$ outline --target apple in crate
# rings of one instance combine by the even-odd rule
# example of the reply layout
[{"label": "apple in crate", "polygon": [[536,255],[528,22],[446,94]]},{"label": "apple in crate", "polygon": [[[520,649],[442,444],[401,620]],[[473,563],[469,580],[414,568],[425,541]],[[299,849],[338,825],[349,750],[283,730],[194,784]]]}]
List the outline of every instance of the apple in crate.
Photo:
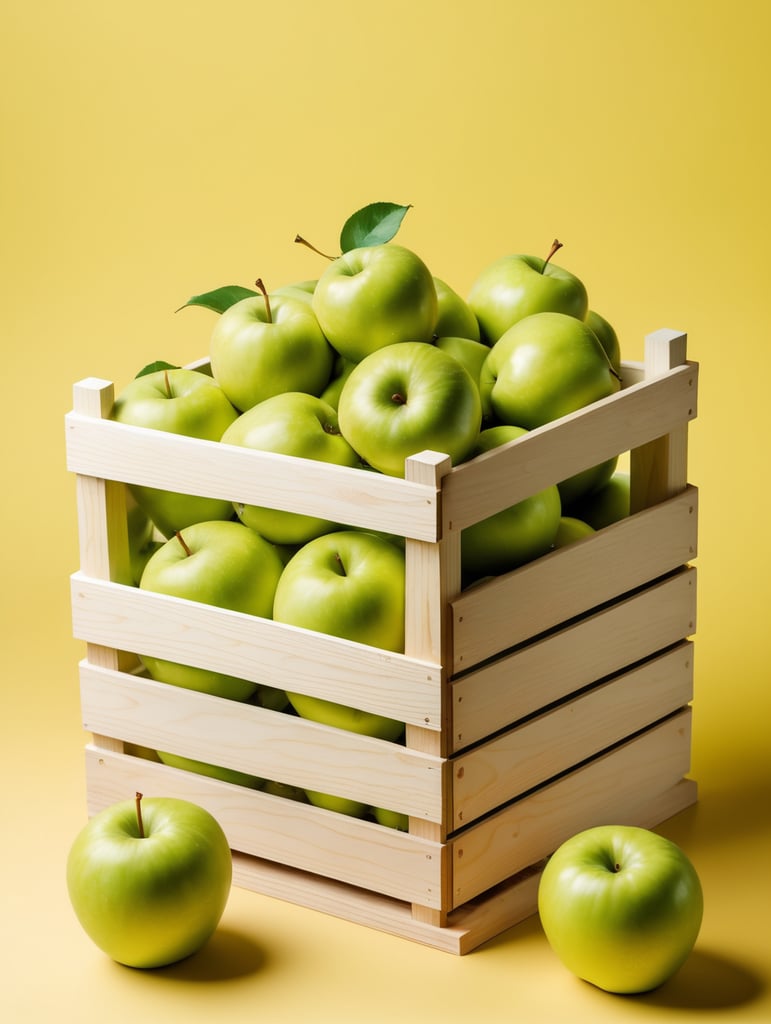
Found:
[{"label": "apple in crate", "polygon": [[[223,434],[222,443],[354,468],[361,466],[361,460],[350,444],[341,434],[335,409],[320,398],[296,390],[270,397],[241,415]],[[300,545],[335,528],[336,524],[320,518],[290,511],[236,503],[235,508],[240,520],[271,542],[280,545]]]},{"label": "apple in crate", "polygon": [[410,341],[382,348],[363,359],[353,370],[343,386],[338,407],[339,428],[355,450],[374,469],[393,476],[403,477],[405,458],[428,449],[450,455],[455,465],[468,457],[479,433],[482,413],[479,390],[468,371],[452,356],[434,346]]},{"label": "apple in crate", "polygon": [[272,396],[289,391],[296,391],[319,395],[330,379],[334,358],[333,351],[324,335],[308,300],[289,293],[268,296],[261,281],[257,281],[264,294],[241,299],[223,312],[215,325],[210,341],[210,357],[213,376],[235,407],[243,412]]},{"label": "apple in crate", "polygon": [[178,798],[143,798],[139,793],[135,799],[115,804],[92,817],[75,839],[67,858],[66,877],[69,896],[78,921],[95,944],[115,961],[136,968],[155,968],[174,963],[199,951],[215,931],[226,906],[232,879],[232,859],[228,841],[216,819],[205,808]]},{"label": "apple in crate", "polygon": [[[238,522],[211,521],[194,525],[167,541],[147,562],[140,581],[141,589],[216,606],[265,618],[271,618],[274,594],[283,569],[283,563],[275,547],[248,527]],[[236,700],[247,700],[257,689],[258,683],[236,678],[216,670],[191,666],[160,658],[149,652],[138,652],[149,674],[156,680]]]},{"label": "apple in crate", "polygon": [[[129,383],[120,393],[113,406],[111,418],[121,423],[218,442],[226,429],[239,415],[222,389],[212,378],[204,373],[184,368],[171,368],[141,375]],[[232,503],[226,500],[184,494],[132,484],[130,490],[137,503],[166,538],[195,523],[215,519],[227,520],[233,517]]]},{"label": "apple in crate", "polygon": [[674,842],[640,827],[604,825],[588,829],[565,841],[547,862],[539,884],[538,909],[546,938],[564,965],[578,977],[613,993],[639,993],[659,987],[681,967],[694,947],[702,922],[703,896],[700,880],[692,863]]},{"label": "apple in crate", "polygon": [[472,284],[467,300],[479,323],[483,340],[492,345],[514,324],[532,314],[543,312],[559,312],[581,320],[585,320],[588,310],[588,298],[586,288],[580,279],[570,272],[552,263],[551,258],[562,246],[556,239],[546,259],[524,254],[512,254],[497,259],[483,269]]},{"label": "apple in crate", "polygon": [[437,338],[444,337],[457,337],[480,342],[480,328],[474,312],[468,304],[453,288],[440,278],[434,277],[434,283],[437,295],[437,317],[434,329],[434,334]]},{"label": "apple in crate", "polygon": [[358,362],[375,350],[399,342],[431,342],[438,312],[436,288],[430,271],[417,254],[402,246],[385,243],[354,248],[335,259],[319,278],[312,298],[312,308],[326,337],[337,352],[349,361]]}]

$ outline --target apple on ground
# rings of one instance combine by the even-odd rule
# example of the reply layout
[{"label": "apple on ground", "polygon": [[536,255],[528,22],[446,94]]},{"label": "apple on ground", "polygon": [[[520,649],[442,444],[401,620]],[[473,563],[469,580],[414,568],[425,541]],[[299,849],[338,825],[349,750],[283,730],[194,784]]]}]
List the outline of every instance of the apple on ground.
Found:
[{"label": "apple on ground", "polygon": [[567,516],[561,516],[553,544],[554,548],[560,548],[568,545],[592,535],[596,532],[589,524],[575,517]]},{"label": "apple on ground", "polygon": [[245,772],[216,765],[164,751],[156,751],[160,761],[168,766],[202,775],[232,784],[254,789],[260,788],[263,783],[262,779]]},{"label": "apple on ground", "polygon": [[[274,594],[284,566],[275,548],[261,536],[238,522],[211,521],[194,525],[167,541],[148,561],[140,582],[140,589],[204,603],[265,618],[271,617]],[[146,652],[139,652],[142,662],[153,679],[167,683],[237,700],[246,700],[256,691],[258,683],[230,676],[215,669],[200,668],[163,659]]]},{"label": "apple on ground", "polygon": [[460,337],[480,342],[480,328],[474,312],[465,300],[443,280],[434,276],[434,281],[437,297],[437,317],[434,329],[434,337]]},{"label": "apple on ground", "polygon": [[113,960],[134,968],[155,968],[174,963],[197,952],[214,933],[226,906],[232,879],[232,858],[227,839],[216,819],[201,806],[175,798],[153,797],[143,800],[140,793],[134,799],[115,804],[92,817],[75,839],[67,858],[66,875],[69,897],[78,920],[93,942]]},{"label": "apple on ground", "polygon": [[564,965],[580,978],[610,992],[632,994],[651,990],[663,984],[682,966],[695,945],[702,919],[703,897],[700,881],[692,863],[676,844],[657,834],[639,827],[606,825],[588,829],[565,841],[546,863],[538,888],[538,910],[547,940]]},{"label": "apple on ground", "polygon": [[379,349],[361,361],[350,374],[342,389],[338,409],[340,429],[353,448],[373,468],[389,475],[403,477],[405,458],[425,450],[449,454],[454,464],[464,461],[470,453],[480,430],[482,413],[479,390],[468,371],[451,355],[434,346],[415,342],[403,342]]},{"label": "apple on ground", "polygon": [[[305,544],[285,567],[275,593],[272,618],[276,621],[396,652],[404,651],[405,577],[405,556],[398,546],[375,534],[352,530],[347,530],[324,535]],[[396,739],[404,732],[404,724],[389,717],[352,708],[315,697],[289,691],[288,698],[299,715],[324,724],[390,740]]]},{"label": "apple on ground", "polygon": [[319,395],[328,384],[333,366],[334,354],[323,333],[309,302],[305,299],[285,294],[267,295],[262,282],[258,282],[263,294],[242,299],[223,312],[217,321],[210,340],[210,356],[213,375],[234,406],[242,412],[277,394],[293,391]]},{"label": "apple on ground", "polygon": [[569,506],[569,514],[584,520],[597,530],[627,517],[630,513],[630,473],[618,469],[604,486],[585,496],[576,503]]},{"label": "apple on ground", "polygon": [[[239,416],[222,436],[222,443],[278,454],[326,462],[351,468],[360,467],[360,458],[340,432],[337,412],[320,398],[302,392],[288,391],[265,400]],[[335,524],[321,518],[294,512],[235,502],[235,509],[239,519],[272,543],[282,545],[299,545],[336,528]]]},{"label": "apple on ground", "polygon": [[[553,485],[463,530],[461,537],[461,564],[465,581],[508,572],[548,552],[553,545],[560,521],[561,503],[557,487]],[[526,435],[528,430],[510,425],[502,425],[482,430],[472,454],[477,456]]]},{"label": "apple on ground", "polygon": [[[174,368],[145,374],[131,381],[120,393],[113,406],[111,418],[121,423],[218,442],[226,429],[237,417],[238,413],[220,386],[208,375],[187,368]],[[175,532],[198,522],[217,519],[227,520],[233,517],[232,503],[226,500],[195,496],[132,484],[129,489],[137,504],[152,521],[165,538],[171,537]]]},{"label": "apple on ground", "polygon": [[472,285],[467,300],[480,326],[482,340],[492,346],[513,324],[535,313],[548,312],[559,312],[583,321],[588,311],[588,298],[586,288],[580,279],[570,272],[552,263],[551,258],[562,245],[556,239],[546,259],[523,254],[512,254],[497,259],[483,269]]},{"label": "apple on ground", "polygon": [[431,342],[437,317],[437,297],[433,276],[419,256],[405,247],[390,243],[354,248],[333,260],[320,277],[313,295],[312,306],[322,330],[332,347],[343,357],[357,363],[373,351],[398,342]]}]

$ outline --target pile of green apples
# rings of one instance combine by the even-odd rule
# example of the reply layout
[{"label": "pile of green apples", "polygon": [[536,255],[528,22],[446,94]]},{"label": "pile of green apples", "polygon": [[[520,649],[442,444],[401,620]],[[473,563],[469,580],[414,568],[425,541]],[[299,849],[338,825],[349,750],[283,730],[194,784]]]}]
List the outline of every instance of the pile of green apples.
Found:
[{"label": "pile of green apples", "polygon": [[[232,285],[192,297],[185,306],[203,306],[216,312],[207,365],[196,370],[160,363],[145,368],[118,396],[111,414],[118,422],[399,477],[409,456],[428,449],[449,454],[454,466],[520,437],[531,430],[615,393],[620,387],[620,345],[613,327],[589,306],[586,287],[578,277],[552,261],[561,244],[555,240],[547,256],[505,255],[481,269],[466,298],[436,276],[415,252],[392,241],[408,207],[376,202],[347,219],[340,236],[341,255],[326,258],[319,278],[269,289],[258,279],[254,290]],[[132,485],[129,533],[135,582],[144,589],[208,603],[394,651],[404,650],[404,539],[356,529],[302,514]],[[613,459],[554,485],[462,532],[463,586],[512,570],[629,513],[628,478]],[[152,678],[398,742],[403,737],[404,723],[273,687],[139,654]],[[246,785],[265,786],[340,811],[406,827],[401,817],[329,794],[290,792],[283,786],[159,751],[160,760]]]}]

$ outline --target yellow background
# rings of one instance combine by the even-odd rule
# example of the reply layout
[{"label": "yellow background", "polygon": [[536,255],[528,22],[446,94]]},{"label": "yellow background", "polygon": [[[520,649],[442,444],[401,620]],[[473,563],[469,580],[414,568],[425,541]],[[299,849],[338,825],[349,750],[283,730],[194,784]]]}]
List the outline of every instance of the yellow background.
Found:
[{"label": "yellow background", "polygon": [[[289,1021],[502,1021],[771,1020],[769,937],[769,633],[768,460],[769,62],[771,7],[765,0],[553,0],[543,3],[496,0],[392,0],[388,3],[232,0],[215,3],[9,0],[0,14],[2,439],[5,489],[2,505],[3,757],[2,811],[3,967],[0,1000],[14,1019],[147,1020]],[[644,333],[666,326],[688,331],[690,357],[701,362],[700,416],[691,430],[690,478],[701,490],[699,607],[693,771],[701,786],[700,804],[661,827],[687,850],[702,877],[707,907],[697,950],[678,976],[657,994],[635,999],[611,998],[569,977],[549,951],[535,918],[461,960],[236,889],[210,949],[190,963],[149,975],[118,968],[92,946],[73,919],[62,880],[66,852],[85,815],[76,665],[83,648],[70,637],[68,578],[78,561],[73,480],[65,470],[63,424],[74,381],[93,374],[122,384],[153,358],[184,362],[206,353],[213,313],[175,309],[193,293],[262,276],[270,287],[319,274],[319,258],[292,242],[297,231],[329,251],[347,214],[375,199],[413,204],[398,239],[420,253],[435,273],[464,294],[482,265],[507,252],[545,253],[555,235],[565,243],[557,261],[584,278],[592,306],[616,324],[626,358],[640,359]]]}]

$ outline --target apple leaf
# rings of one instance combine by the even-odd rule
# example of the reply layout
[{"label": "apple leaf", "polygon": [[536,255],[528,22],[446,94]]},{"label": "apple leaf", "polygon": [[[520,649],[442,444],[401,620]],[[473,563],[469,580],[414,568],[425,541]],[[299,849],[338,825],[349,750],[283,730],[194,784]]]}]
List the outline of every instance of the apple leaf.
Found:
[{"label": "apple leaf", "polygon": [[201,306],[218,313],[222,313],[231,306],[242,299],[259,294],[255,291],[238,285],[229,285],[198,295],[193,296],[176,311],[178,311],[189,306]]},{"label": "apple leaf", "polygon": [[151,363],[142,368],[136,375],[137,379],[143,376],[164,370],[176,369],[180,367],[162,360],[158,360]]},{"label": "apple leaf", "polygon": [[349,217],[342,228],[340,239],[341,249],[343,253],[359,247],[386,243],[395,236],[406,213],[412,207],[386,202],[378,202],[367,205]]}]

